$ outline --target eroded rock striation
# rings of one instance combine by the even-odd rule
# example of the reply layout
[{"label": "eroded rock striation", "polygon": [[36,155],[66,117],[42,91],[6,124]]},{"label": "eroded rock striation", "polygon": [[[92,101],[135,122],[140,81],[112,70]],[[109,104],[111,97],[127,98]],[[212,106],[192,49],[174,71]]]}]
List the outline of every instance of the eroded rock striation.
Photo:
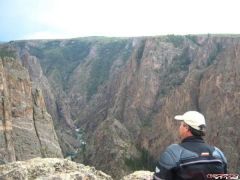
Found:
[{"label": "eroded rock striation", "polygon": [[18,60],[8,57],[0,58],[0,96],[1,94],[0,102],[0,142],[1,146],[0,153],[0,159],[6,162],[10,162],[18,160],[24,160],[36,157],[62,157],[62,152],[58,142],[58,139],[55,132],[52,119],[48,113],[42,96],[41,89],[36,88],[30,80],[28,71],[22,66]]}]

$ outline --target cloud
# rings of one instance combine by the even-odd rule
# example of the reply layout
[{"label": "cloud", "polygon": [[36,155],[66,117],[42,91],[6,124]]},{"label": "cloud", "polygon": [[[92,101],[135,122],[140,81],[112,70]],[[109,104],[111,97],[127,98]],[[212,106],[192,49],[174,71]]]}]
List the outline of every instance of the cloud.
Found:
[{"label": "cloud", "polygon": [[0,39],[18,39],[22,37],[27,38],[62,38],[86,36],[134,36],[172,34],[190,34],[223,33],[240,33],[240,25],[238,25],[238,18],[240,14],[238,9],[240,2],[239,0],[177,0],[99,0],[38,0],[34,1],[30,0],[10,0],[1,2],[0,11],[0,19],[1,23],[0,34]]},{"label": "cloud", "polygon": [[41,32],[33,32],[35,33],[25,35],[20,38],[20,39],[24,39],[22,40],[27,39],[25,40],[30,39],[61,39],[72,38],[75,36],[68,35],[64,35],[64,33],[59,33],[53,32],[43,31]]}]

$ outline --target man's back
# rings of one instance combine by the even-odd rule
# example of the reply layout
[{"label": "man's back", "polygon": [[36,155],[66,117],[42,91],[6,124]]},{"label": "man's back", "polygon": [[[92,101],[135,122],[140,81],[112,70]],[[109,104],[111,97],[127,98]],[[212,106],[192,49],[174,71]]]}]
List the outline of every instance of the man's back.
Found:
[{"label": "man's back", "polygon": [[201,138],[193,136],[183,139],[182,143],[170,145],[167,149],[162,155],[156,169],[155,175],[155,179],[185,179],[183,180],[191,179],[198,180],[207,179],[207,174],[212,174],[227,173],[227,163],[225,158],[223,154],[220,150],[216,148],[206,144]]}]

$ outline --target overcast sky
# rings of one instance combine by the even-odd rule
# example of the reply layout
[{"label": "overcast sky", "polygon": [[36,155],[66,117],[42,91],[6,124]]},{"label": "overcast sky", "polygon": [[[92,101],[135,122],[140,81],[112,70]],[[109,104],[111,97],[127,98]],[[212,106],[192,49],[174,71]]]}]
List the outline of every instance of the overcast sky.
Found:
[{"label": "overcast sky", "polygon": [[205,34],[209,33],[213,34],[240,34],[240,0],[0,0],[0,41],[6,41],[24,39],[43,39],[66,38],[70,38],[86,36],[143,36],[157,35],[176,34]]}]

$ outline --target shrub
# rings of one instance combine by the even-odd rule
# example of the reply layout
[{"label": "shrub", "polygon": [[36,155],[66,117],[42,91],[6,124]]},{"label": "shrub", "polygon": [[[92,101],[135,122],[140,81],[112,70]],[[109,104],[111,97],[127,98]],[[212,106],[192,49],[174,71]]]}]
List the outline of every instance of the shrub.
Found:
[{"label": "shrub", "polygon": [[125,159],[125,163],[130,169],[134,171],[139,170],[148,170],[152,171],[155,167],[155,163],[156,164],[153,157],[152,157],[146,149],[142,148],[140,150],[140,157],[136,158],[138,157],[133,157],[127,158]]},{"label": "shrub", "polygon": [[173,43],[175,47],[179,47],[183,44],[184,40],[184,36],[176,35],[168,35],[167,37],[167,41]]}]

